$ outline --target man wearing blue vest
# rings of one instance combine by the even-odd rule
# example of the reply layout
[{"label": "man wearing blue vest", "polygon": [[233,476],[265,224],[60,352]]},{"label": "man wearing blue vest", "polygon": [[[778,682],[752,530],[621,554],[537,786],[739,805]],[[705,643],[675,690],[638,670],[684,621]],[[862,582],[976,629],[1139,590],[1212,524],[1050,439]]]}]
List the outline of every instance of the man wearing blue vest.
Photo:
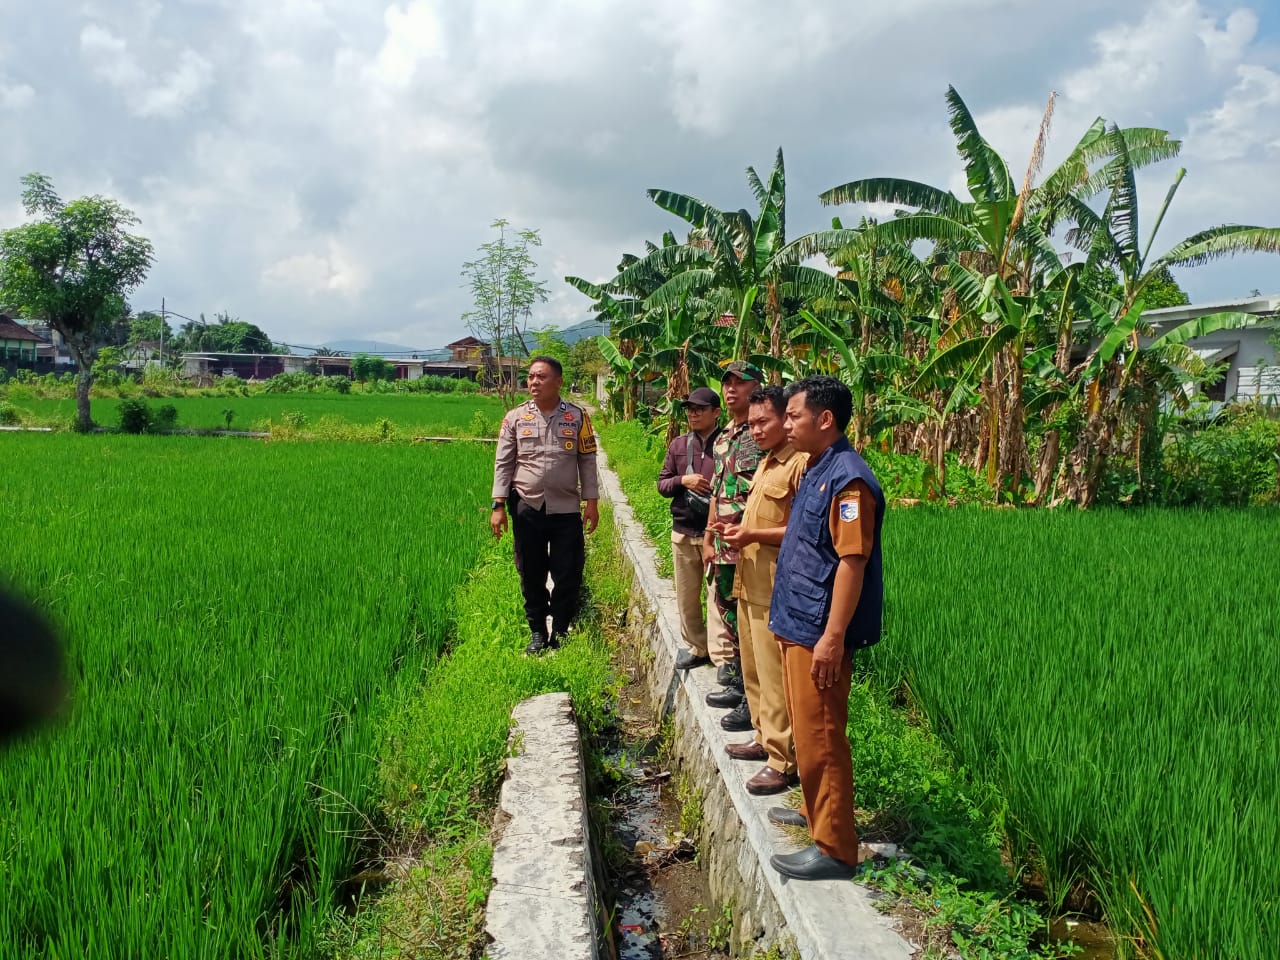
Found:
[{"label": "man wearing blue vest", "polygon": [[793,383],[787,390],[786,431],[794,450],[808,455],[808,465],[795,497],[779,554],[768,627],[781,643],[785,686],[804,805],[797,811],[774,807],[768,814],[775,823],[807,825],[814,845],[796,853],[772,856],[771,865],[782,875],[797,879],[848,879],[854,875],[859,861],[851,751],[846,732],[854,650],[878,642],[881,631],[883,585],[880,534],[886,504],[878,481],[844,434],[853,411],[850,389],[833,377],[813,376]]}]

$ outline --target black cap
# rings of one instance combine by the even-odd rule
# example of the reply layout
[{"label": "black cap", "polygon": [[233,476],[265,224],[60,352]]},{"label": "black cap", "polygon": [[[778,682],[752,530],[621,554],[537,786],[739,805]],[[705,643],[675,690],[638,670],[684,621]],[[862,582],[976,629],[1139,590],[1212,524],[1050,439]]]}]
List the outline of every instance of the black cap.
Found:
[{"label": "black cap", "polygon": [[685,406],[694,405],[719,409],[721,405],[720,397],[715,391],[707,387],[700,387],[693,390],[686,399],[680,402]]}]

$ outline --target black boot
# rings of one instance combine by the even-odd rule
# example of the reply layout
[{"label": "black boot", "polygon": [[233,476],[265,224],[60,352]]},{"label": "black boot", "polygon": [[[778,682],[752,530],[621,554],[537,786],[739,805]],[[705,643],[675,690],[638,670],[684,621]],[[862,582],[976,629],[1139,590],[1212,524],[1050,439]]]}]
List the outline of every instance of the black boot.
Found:
[{"label": "black boot", "polygon": [[530,642],[526,648],[525,654],[529,656],[537,656],[550,649],[554,649],[552,641],[544,632],[535,630],[531,634],[531,638]]}]

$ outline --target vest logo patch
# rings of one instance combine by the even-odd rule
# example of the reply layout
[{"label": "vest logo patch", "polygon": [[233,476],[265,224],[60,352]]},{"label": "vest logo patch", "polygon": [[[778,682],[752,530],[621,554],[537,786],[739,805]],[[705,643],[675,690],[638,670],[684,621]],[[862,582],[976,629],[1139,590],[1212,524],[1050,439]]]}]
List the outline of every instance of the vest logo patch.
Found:
[{"label": "vest logo patch", "polygon": [[572,428],[567,427],[563,428],[561,432],[564,437],[576,437],[576,431]]},{"label": "vest logo patch", "polygon": [[859,503],[857,499],[850,499],[840,503],[839,508],[839,516],[842,522],[852,522],[857,520],[859,516]]},{"label": "vest logo patch", "polygon": [[526,428],[521,431],[521,436],[528,437],[533,435],[533,429]]},{"label": "vest logo patch", "polygon": [[570,451],[574,449],[575,445],[573,441],[568,440],[564,442],[564,448],[566,451]]}]

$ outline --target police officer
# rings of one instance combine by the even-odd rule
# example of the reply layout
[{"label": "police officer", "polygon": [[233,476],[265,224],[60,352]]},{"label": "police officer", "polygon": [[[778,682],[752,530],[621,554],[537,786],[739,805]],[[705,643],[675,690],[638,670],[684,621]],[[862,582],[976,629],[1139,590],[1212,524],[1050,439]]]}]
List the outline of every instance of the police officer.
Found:
[{"label": "police officer", "polygon": [[854,650],[878,642],[881,631],[883,581],[880,539],[885,503],[878,481],[844,434],[852,413],[852,395],[846,386],[832,377],[812,376],[787,387],[786,431],[793,448],[808,455],[807,467],[797,491],[779,553],[768,627],[781,643],[784,677],[803,801],[800,812],[775,807],[768,812],[774,822],[807,824],[814,845],[794,854],[774,855],[769,862],[780,874],[796,879],[845,879],[853,876],[860,857],[854,818],[854,792],[851,751],[846,732]]},{"label": "police officer", "polygon": [[[531,360],[527,379],[531,400],[507,413],[500,428],[495,461],[491,530],[499,538],[510,524],[513,534],[515,563],[520,576],[525,611],[531,636],[526,653],[532,656],[557,647],[577,613],[585,563],[584,531],[592,534],[598,525],[597,441],[586,410],[561,398],[562,364],[553,357],[539,356]],[[548,573],[554,588],[547,592]],[[552,619],[550,634],[547,628],[548,613]]]}]

